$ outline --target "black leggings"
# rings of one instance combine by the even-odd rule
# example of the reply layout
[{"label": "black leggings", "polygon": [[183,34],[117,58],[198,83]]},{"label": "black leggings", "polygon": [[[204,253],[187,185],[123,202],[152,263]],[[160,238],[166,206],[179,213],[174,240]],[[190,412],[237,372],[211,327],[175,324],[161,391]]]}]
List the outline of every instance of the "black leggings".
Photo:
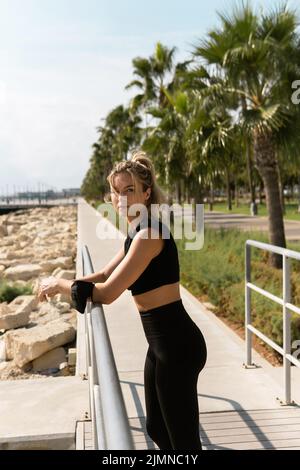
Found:
[{"label": "black leggings", "polygon": [[144,312],[140,312],[142,323],[149,346],[145,363],[144,378],[146,413],[146,428],[149,435],[161,450],[202,450],[199,432],[199,412],[197,394],[197,379],[206,362],[207,354],[206,344],[203,335],[186,311],[181,299],[174,302]]}]

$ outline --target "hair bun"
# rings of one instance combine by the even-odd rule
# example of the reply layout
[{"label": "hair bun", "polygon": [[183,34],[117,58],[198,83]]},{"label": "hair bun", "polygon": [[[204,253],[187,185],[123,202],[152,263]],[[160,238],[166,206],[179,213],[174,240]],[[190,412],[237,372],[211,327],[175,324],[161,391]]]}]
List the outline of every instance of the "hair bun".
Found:
[{"label": "hair bun", "polygon": [[152,173],[154,173],[154,168],[152,162],[145,152],[141,151],[137,151],[133,153],[131,160],[133,162],[138,163],[142,165],[148,169]]}]

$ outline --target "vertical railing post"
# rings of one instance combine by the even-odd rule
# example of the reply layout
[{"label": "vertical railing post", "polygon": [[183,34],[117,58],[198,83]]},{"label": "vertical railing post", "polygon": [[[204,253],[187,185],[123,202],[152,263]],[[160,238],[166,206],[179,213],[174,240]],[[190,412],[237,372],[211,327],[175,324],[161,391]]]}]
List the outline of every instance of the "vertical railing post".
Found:
[{"label": "vertical railing post", "polygon": [[291,354],[291,316],[289,310],[286,305],[286,303],[290,303],[291,299],[290,278],[290,259],[283,253],[283,347],[284,351],[283,362],[284,378],[285,400],[285,404],[287,405],[291,404],[291,363],[286,356]]},{"label": "vertical railing post", "polygon": [[245,248],[245,265],[246,263],[245,272],[245,329],[246,351],[246,361],[245,366],[252,366],[252,332],[247,328],[251,323],[251,289],[247,285],[248,282],[251,282],[251,246],[246,243]]}]

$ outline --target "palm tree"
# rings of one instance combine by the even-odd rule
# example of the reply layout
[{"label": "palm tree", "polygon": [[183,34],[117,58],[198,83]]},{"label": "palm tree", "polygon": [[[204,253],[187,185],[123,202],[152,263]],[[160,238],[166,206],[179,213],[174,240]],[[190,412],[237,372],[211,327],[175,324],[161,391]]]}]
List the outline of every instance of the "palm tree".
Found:
[{"label": "palm tree", "polygon": [[[296,14],[283,6],[269,14],[262,14],[260,18],[254,13],[249,5],[242,3],[241,7],[234,10],[232,15],[219,14],[221,28],[211,31],[206,39],[195,48],[194,55],[204,60],[207,65],[215,67],[216,74],[226,77],[228,85],[224,88],[211,86],[211,93],[215,93],[222,100],[226,94],[237,98],[238,104],[234,110],[239,113],[239,124],[248,136],[253,147],[255,165],[264,183],[269,219],[270,242],[276,246],[286,247],[280,191],[277,154],[279,145],[284,141],[288,146],[288,129],[299,111],[291,102],[291,81],[296,78],[300,61],[297,46],[296,33],[297,21]],[[273,266],[282,267],[282,258],[278,255],[272,255],[271,260]]]},{"label": "palm tree", "polygon": [[157,169],[159,180],[166,190],[169,203],[172,203],[172,199],[171,188],[176,184],[180,184],[180,181],[184,180],[184,153],[181,127],[176,115],[171,107],[166,107],[162,109],[154,108],[147,109],[149,114],[159,121],[156,126],[149,128],[149,132],[141,147],[151,155]]},{"label": "palm tree", "polygon": [[133,72],[138,78],[130,82],[125,88],[127,90],[135,87],[139,88],[141,92],[132,98],[130,106],[133,113],[137,113],[141,112],[145,117],[145,133],[147,137],[148,130],[147,113],[146,114],[147,107],[157,105],[160,109],[166,104],[165,100],[165,96],[163,91],[166,86],[165,82],[166,76],[172,72],[173,68],[174,56],[176,51],[175,47],[170,49],[158,42],[155,47],[155,51],[149,58],[137,57],[133,59]]},{"label": "palm tree", "polygon": [[[119,160],[126,159],[129,151],[139,143],[141,134],[141,127],[140,129],[141,118],[130,110],[129,108],[125,108],[123,105],[119,105],[108,114],[105,120],[105,128],[108,132],[110,137],[110,145],[114,160]],[[101,127],[98,127],[97,129],[101,136],[105,130]]]},{"label": "palm tree", "polygon": [[[227,199],[229,211],[232,209],[231,190],[231,177],[235,174],[237,169],[240,165],[240,152],[242,141],[241,133],[237,125],[233,122],[232,118],[224,106],[219,106],[212,100],[203,99],[203,92],[194,92],[193,97],[194,111],[191,116],[190,121],[190,127],[192,131],[190,138],[191,140],[190,145],[194,152],[196,158],[201,164],[201,174],[211,187],[215,176],[218,173],[222,172],[225,177],[227,192]],[[187,135],[190,131],[188,127]]]},{"label": "palm tree", "polygon": [[134,68],[133,72],[138,78],[134,80],[127,84],[125,88],[127,90],[136,87],[140,89],[141,93],[137,94],[131,101],[131,107],[132,111],[136,112],[140,111],[144,112],[147,105],[152,102],[156,99],[155,88],[152,75],[152,65],[149,59],[140,57],[135,57],[132,62]]}]

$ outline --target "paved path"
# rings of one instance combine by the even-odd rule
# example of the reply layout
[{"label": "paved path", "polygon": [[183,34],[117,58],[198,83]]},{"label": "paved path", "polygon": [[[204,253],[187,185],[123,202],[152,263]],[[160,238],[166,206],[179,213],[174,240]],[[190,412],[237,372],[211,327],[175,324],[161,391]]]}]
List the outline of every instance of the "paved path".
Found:
[{"label": "paved path", "polygon": [[[211,227],[216,228],[222,227],[229,228],[238,228],[242,230],[255,230],[265,232],[269,231],[268,224],[268,218],[263,216],[256,216],[252,217],[241,214],[229,214],[221,212],[215,211],[205,211],[205,224]],[[296,241],[300,240],[300,221],[285,220],[284,222],[286,237],[287,240],[292,241]]]},{"label": "paved path", "polygon": [[62,450],[75,450],[75,437],[76,423],[85,418],[85,412],[89,410],[88,395],[88,381],[83,381],[78,377],[53,377],[36,379],[0,381],[0,450],[51,450],[55,449]]}]

